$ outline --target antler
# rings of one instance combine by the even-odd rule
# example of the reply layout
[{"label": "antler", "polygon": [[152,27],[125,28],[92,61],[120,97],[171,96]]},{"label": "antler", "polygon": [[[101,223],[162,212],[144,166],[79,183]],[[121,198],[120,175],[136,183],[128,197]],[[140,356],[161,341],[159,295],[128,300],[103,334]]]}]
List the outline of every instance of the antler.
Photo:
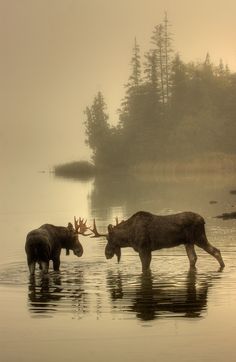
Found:
[{"label": "antler", "polygon": [[120,223],[118,220],[118,217],[115,218],[116,222],[116,226],[124,222],[124,221],[123,219]]},{"label": "antler", "polygon": [[90,236],[91,234],[92,233],[88,234],[85,234],[86,231],[91,229],[86,225],[87,221],[88,220],[83,221],[85,220],[79,217],[79,219],[75,219],[77,218],[74,216],[74,220],[75,230],[78,234],[80,234],[84,236]]},{"label": "antler", "polygon": [[89,230],[91,230],[94,235],[92,236],[93,238],[97,237],[106,236],[109,234],[100,234],[97,229],[95,219],[93,219],[93,228],[89,228]]},{"label": "antler", "polygon": [[[84,236],[88,236],[93,235],[90,237],[95,238],[103,236],[107,236],[109,234],[102,234],[98,232],[95,219],[93,219],[93,228],[90,227],[86,225],[87,221],[79,217],[79,219],[76,219],[75,215],[74,217],[74,221],[75,231],[79,234],[83,235]],[[115,218],[116,222],[116,226],[120,224],[118,221],[118,217]],[[88,230],[89,230],[94,234],[92,235],[91,233],[87,234],[84,233]],[[122,220],[121,223],[123,222]]]},{"label": "antler", "polygon": [[79,232],[78,229],[79,231],[78,219],[76,219],[75,215],[74,217],[74,227],[76,232],[78,233]]}]

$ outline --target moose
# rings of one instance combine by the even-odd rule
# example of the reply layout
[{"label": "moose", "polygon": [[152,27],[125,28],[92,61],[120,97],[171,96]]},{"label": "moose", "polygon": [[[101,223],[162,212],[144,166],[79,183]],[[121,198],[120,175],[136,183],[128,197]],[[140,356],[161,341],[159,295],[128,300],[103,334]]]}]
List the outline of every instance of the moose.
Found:
[{"label": "moose", "polygon": [[121,256],[121,248],[126,247],[132,247],[139,255],[141,262],[143,271],[149,270],[152,256],[152,251],[164,248],[170,248],[181,245],[185,246],[186,252],[190,263],[190,267],[195,267],[197,256],[194,247],[196,245],[204,250],[215,258],[219,263],[222,269],[225,265],[219,250],[208,242],[205,231],[205,222],[203,217],[193,212],[182,212],[177,214],[160,216],[144,211],[139,211],[125,221],[118,223],[118,218],[115,226],[108,225],[108,234],[100,234],[97,230],[95,220],[93,229],[89,229],[94,233],[94,237],[107,236],[107,243],[105,249],[105,255],[107,259],[111,259],[115,254],[119,263]]},{"label": "moose", "polygon": [[53,267],[54,271],[59,271],[61,249],[66,249],[66,255],[69,255],[69,251],[72,250],[77,257],[81,257],[83,253],[83,248],[78,237],[79,234],[85,235],[84,220],[80,218],[77,220],[74,216],[74,226],[69,222],[67,227],[60,226],[56,226],[49,224],[45,224],[36,229],[29,232],[26,238],[25,248],[30,275],[34,275],[37,262],[44,275],[48,273],[49,265],[49,261],[53,260]]}]

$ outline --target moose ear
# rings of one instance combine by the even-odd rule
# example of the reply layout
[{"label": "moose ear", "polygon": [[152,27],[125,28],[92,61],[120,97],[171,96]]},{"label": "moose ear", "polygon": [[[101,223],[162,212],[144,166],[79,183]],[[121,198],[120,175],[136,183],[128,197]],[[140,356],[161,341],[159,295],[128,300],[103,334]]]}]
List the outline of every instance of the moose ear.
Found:
[{"label": "moose ear", "polygon": [[73,231],[74,229],[72,223],[69,222],[67,227],[69,231]]},{"label": "moose ear", "polygon": [[113,230],[113,228],[112,224],[109,224],[108,227],[108,231],[110,234]]}]

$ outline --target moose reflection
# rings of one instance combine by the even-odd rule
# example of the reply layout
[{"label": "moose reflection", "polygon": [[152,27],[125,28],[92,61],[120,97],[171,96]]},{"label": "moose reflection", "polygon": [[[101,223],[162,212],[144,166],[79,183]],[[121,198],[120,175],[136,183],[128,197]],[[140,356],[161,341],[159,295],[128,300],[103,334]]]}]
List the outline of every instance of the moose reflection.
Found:
[{"label": "moose reflection", "polygon": [[40,313],[46,313],[58,310],[57,309],[58,302],[63,296],[61,292],[62,291],[60,275],[59,274],[51,279],[49,278],[35,278],[35,276],[31,276],[28,288],[29,307],[30,311],[32,311],[37,314]]},{"label": "moose reflection", "polygon": [[173,315],[190,318],[196,318],[200,317],[207,307],[208,288],[212,285],[212,280],[220,277],[219,273],[211,279],[207,276],[199,278],[196,269],[191,268],[186,275],[185,281],[181,280],[181,284],[178,280],[179,276],[175,276],[170,278],[166,275],[164,279],[155,277],[154,279],[151,271],[147,273],[143,273],[138,278],[135,284],[129,285],[128,276],[121,273],[115,274],[109,270],[107,277],[107,285],[110,292],[110,296],[113,307],[113,312],[134,312],[137,318],[145,321],[152,320],[159,317],[164,317],[169,315]]},{"label": "moose reflection", "polygon": [[31,313],[40,315],[51,314],[52,312],[56,312],[68,310],[69,312],[73,311],[81,315],[84,311],[83,306],[88,304],[86,292],[84,294],[83,283],[83,272],[76,270],[76,276],[63,276],[59,273],[52,273],[47,277],[37,275],[30,276],[28,287],[28,308]]}]

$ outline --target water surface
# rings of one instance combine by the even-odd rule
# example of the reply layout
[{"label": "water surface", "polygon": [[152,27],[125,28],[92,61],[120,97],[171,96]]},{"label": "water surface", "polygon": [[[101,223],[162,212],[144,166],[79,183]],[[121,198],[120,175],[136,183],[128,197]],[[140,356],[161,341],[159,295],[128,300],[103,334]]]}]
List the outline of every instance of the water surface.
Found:
[{"label": "water surface", "polygon": [[[77,361],[121,361],[157,361],[234,361],[236,357],[234,350],[234,332],[236,325],[236,283],[236,227],[235,220],[222,220],[213,217],[224,212],[233,211],[236,206],[236,196],[229,191],[236,188],[235,178],[228,175],[184,177],[138,178],[101,177],[87,182],[59,179],[50,174],[29,170],[24,172],[14,169],[7,172],[1,179],[0,225],[1,229],[0,279],[1,301],[1,353],[3,362],[26,361]],[[142,274],[138,255],[130,248],[123,250],[120,265],[114,259],[107,261],[104,256],[105,239],[80,238],[84,248],[84,257],[67,256],[62,252],[61,273],[50,271],[49,275],[43,278],[38,271],[33,279],[29,277],[24,250],[25,235],[30,230],[46,222],[65,226],[75,215],[88,218],[90,224],[95,216],[100,232],[106,232],[107,224],[115,222],[115,217],[125,219],[138,210],[147,210],[161,215],[190,210],[200,213],[206,220],[206,228],[209,241],[221,250],[226,266],[224,270],[219,270],[216,260],[198,248],[197,270],[189,270],[188,260],[183,247],[154,252],[150,273]]]}]

